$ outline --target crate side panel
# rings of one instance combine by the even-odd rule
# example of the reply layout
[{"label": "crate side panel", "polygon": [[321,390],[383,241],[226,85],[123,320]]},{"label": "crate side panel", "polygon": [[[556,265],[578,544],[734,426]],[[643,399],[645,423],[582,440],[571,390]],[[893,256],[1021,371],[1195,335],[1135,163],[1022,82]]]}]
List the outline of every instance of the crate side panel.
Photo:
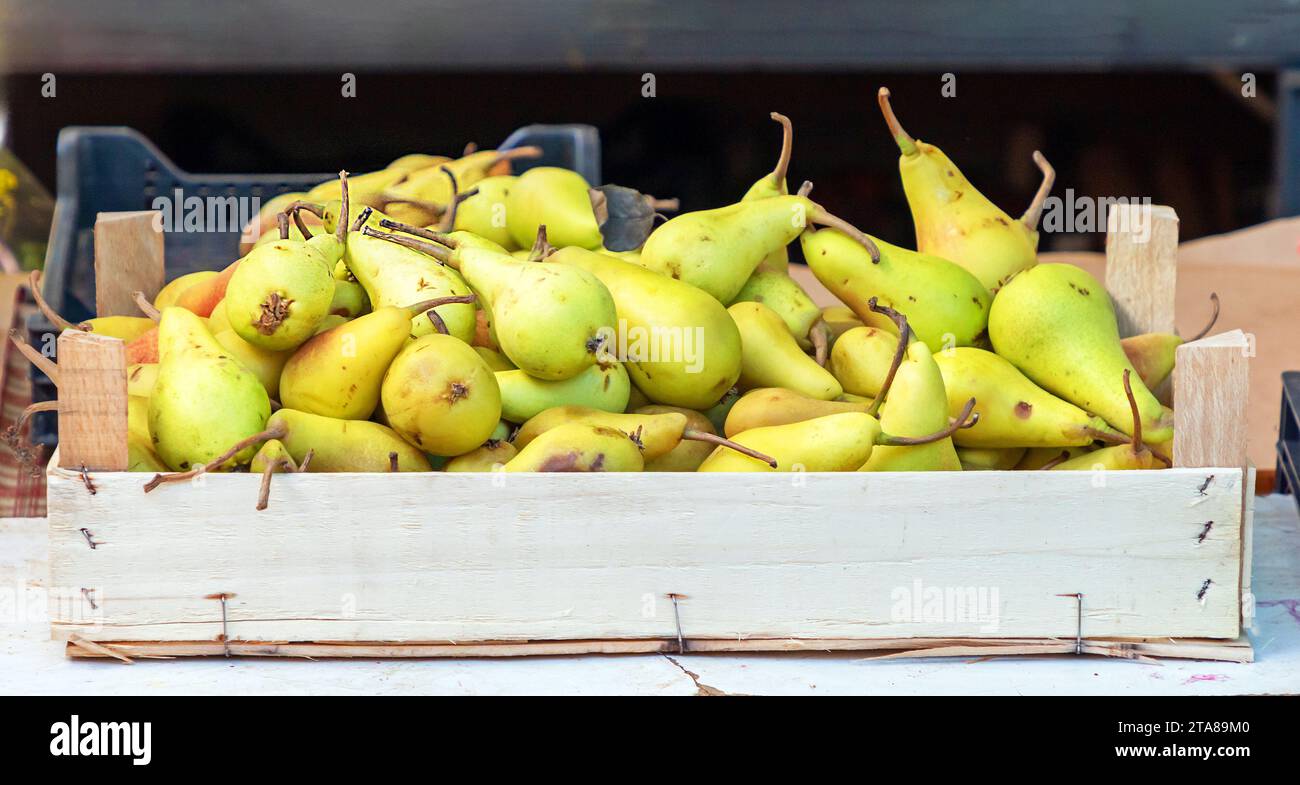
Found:
[{"label": "crate side panel", "polygon": [[53,632],[100,640],[206,640],[221,636],[224,594],[227,633],[235,640],[326,641],[449,641],[608,639],[676,636],[671,594],[678,594],[682,632],[696,638],[1072,637],[1076,631],[1074,600],[1057,595],[1083,593],[1084,636],[1237,637],[1242,475],[1238,469],[1181,469],[1156,472],[738,475],[277,475],[268,511],[253,510],[259,477],[220,475],[143,494],[143,475],[99,474],[92,496],[74,473],[54,469],[49,482]]}]

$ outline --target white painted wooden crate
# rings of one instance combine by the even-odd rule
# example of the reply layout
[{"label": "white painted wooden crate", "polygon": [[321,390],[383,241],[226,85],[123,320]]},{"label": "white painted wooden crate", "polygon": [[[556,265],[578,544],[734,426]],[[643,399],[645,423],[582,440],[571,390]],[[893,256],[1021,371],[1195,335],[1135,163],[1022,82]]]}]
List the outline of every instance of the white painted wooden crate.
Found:
[{"label": "white painted wooden crate", "polygon": [[[1243,609],[1249,614],[1249,550],[1254,472],[1245,467],[1245,395],[1248,337],[1234,331],[1179,348],[1174,470],[1135,472],[1005,472],[751,475],[689,474],[276,474],[267,511],[256,511],[259,476],[218,473],[144,494],[145,475],[92,469],[93,494],[78,467],[113,466],[125,435],[125,394],[119,342],[70,332],[59,338],[62,444],[48,471],[52,633],[76,656],[136,657],[213,654],[312,656],[492,656],[592,652],[862,649],[899,652],[893,656],[1083,652],[1125,657],[1176,656],[1248,660],[1252,653],[1241,633]],[[1168,250],[1126,246],[1112,257],[1117,306],[1146,330],[1173,329],[1143,316],[1150,281],[1167,272]]]}]

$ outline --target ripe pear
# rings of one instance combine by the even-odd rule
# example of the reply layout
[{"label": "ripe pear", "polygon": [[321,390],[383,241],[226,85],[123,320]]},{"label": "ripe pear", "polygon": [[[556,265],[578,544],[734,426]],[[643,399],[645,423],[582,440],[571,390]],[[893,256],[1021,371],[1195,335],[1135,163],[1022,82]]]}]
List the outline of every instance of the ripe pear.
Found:
[{"label": "ripe pear", "polygon": [[371,310],[368,296],[364,288],[357,281],[340,280],[336,278],[334,282],[334,293],[329,308],[329,315],[340,315],[349,318],[355,318],[364,314]]},{"label": "ripe pear", "polygon": [[128,394],[128,437],[148,446],[152,452],[153,447],[149,427],[149,398]]},{"label": "ripe pear", "polygon": [[467,198],[458,205],[452,228],[469,232],[497,244],[507,251],[513,251],[520,247],[515,241],[506,220],[510,192],[518,178],[510,175],[486,177],[476,184],[477,193]]},{"label": "ripe pear", "polygon": [[878,395],[885,381],[898,346],[898,335],[875,327],[862,326],[848,330],[833,344],[827,368],[840,383],[845,393],[872,398]]},{"label": "ripe pear", "polygon": [[950,413],[954,416],[972,396],[977,400],[976,411],[980,416],[977,424],[954,434],[953,440],[960,447],[982,448],[1086,446],[1098,438],[1125,439],[1124,435],[1110,427],[1105,421],[1046,391],[1027,378],[1008,361],[994,353],[971,347],[960,347],[935,353],[934,358],[942,374]]},{"label": "ripe pear", "polygon": [[1000,470],[1010,470],[1015,468],[1028,450],[1024,447],[999,448],[957,447],[956,451],[963,471]]},{"label": "ripe pear", "polygon": [[1052,470],[1094,470],[1098,469],[1119,470],[1146,470],[1163,468],[1164,464],[1155,455],[1143,442],[1142,424],[1132,383],[1136,373],[1126,368],[1123,372],[1123,384],[1132,415],[1132,437],[1129,443],[1106,447],[1061,462],[1054,466]]},{"label": "ripe pear", "polygon": [[328,313],[334,294],[334,280],[327,259],[306,243],[289,240],[279,240],[256,248],[246,256],[230,281],[225,294],[225,313],[233,329],[241,338],[258,347],[273,351],[294,349],[311,335],[317,323]]},{"label": "ripe pear", "polygon": [[183,291],[202,281],[214,279],[219,273],[211,270],[203,270],[180,276],[169,282],[158,292],[153,301],[154,307],[160,311],[167,307],[175,304],[176,300]]},{"label": "ripe pear", "polygon": [[270,351],[247,342],[230,328],[214,334],[215,340],[232,356],[256,376],[266,390],[269,397],[273,399],[279,399],[281,372],[293,353],[289,351]]},{"label": "ripe pear", "polygon": [[173,305],[185,308],[202,317],[208,317],[217,304],[225,297],[229,283],[241,264],[242,259],[233,262],[216,275],[203,278],[181,291],[176,297]]},{"label": "ripe pear", "polygon": [[731,408],[726,418],[724,432],[727,437],[756,428],[782,425],[814,419],[832,414],[848,412],[870,412],[871,402],[824,400],[807,396],[789,389],[775,388],[761,388],[745,393]]},{"label": "ripe pear", "polygon": [[834,229],[803,232],[800,238],[805,259],[816,277],[865,322],[871,318],[866,303],[872,297],[904,313],[914,334],[935,351],[951,346],[971,345],[985,331],[991,299],[985,287],[970,273],[946,259],[924,253],[917,253],[871,237],[880,254],[877,262],[854,239]]},{"label": "ripe pear", "polygon": [[[694,472],[713,450],[714,446],[711,442],[683,439],[669,452],[652,460],[646,459],[644,470],[656,472]],[[702,433],[717,434],[709,419],[696,410],[652,404],[638,408],[632,413],[648,415],[676,413],[687,417],[687,428]]]},{"label": "ripe pear", "polygon": [[607,288],[617,307],[617,346],[607,347],[625,364],[633,383],[655,403],[698,409],[714,406],[739,379],[742,356],[740,334],[733,320],[718,301],[698,288],[606,255],[568,246],[547,257],[545,265],[574,266],[594,274]]},{"label": "ripe pear", "polygon": [[[747,201],[789,194],[786,178],[792,151],[792,124],[786,116],[772,111],[771,118],[782,126],[783,133],[782,144],[777,163],[773,171],[754,183],[741,199]],[[755,275],[762,272],[788,273],[788,247],[784,245],[767,255],[756,270]],[[807,333],[796,333],[796,337]]]},{"label": "ripe pear", "polygon": [[[1041,264],[1018,275],[1000,291],[990,311],[989,333],[995,352],[1009,361],[1036,384],[1084,410],[1100,416],[1113,427],[1128,434],[1133,422],[1120,380],[1124,370],[1133,370],[1120,341],[1113,305],[1103,286],[1084,270],[1066,263]],[[1159,402],[1134,373],[1133,390],[1141,416],[1141,425],[1152,442],[1165,441],[1172,434],[1172,419],[1166,420]]]},{"label": "ripe pear", "polygon": [[503,354],[491,348],[484,346],[475,345],[473,348],[484,360],[493,372],[515,370],[517,367]]},{"label": "ripe pear", "polygon": [[540,226],[545,225],[550,242],[557,247],[574,246],[590,250],[602,248],[603,240],[590,197],[591,186],[581,175],[570,170],[554,167],[534,167],[521,174],[510,189],[506,204],[506,221],[515,245],[520,248],[529,248],[533,243]]},{"label": "ripe pear", "polygon": [[562,406],[545,410],[524,423],[515,435],[514,443],[521,451],[534,440],[551,430],[569,423],[579,423],[591,426],[604,426],[632,436],[639,445],[645,460],[653,460],[665,455],[678,445],[688,427],[688,420],[685,415],[675,412],[659,414],[632,414],[609,412],[578,406]]},{"label": "ripe pear", "polygon": [[1214,312],[1209,322],[1196,336],[1185,340],[1177,335],[1166,333],[1150,333],[1131,336],[1121,340],[1122,347],[1144,385],[1150,390],[1154,392],[1169,378],[1174,368],[1177,348],[1184,343],[1198,340],[1206,336],[1216,323],[1220,310],[1220,302],[1216,293],[1210,294]]},{"label": "ripe pear", "polygon": [[129,396],[147,399],[151,394],[157,379],[159,366],[156,362],[148,364],[134,364],[127,367],[127,387]]},{"label": "ripe pear", "polygon": [[558,426],[542,434],[521,449],[513,459],[506,463],[503,470],[507,472],[610,472],[643,471],[644,461],[640,447],[627,433],[607,426],[570,422]]},{"label": "ripe pear", "polygon": [[[199,464],[206,464],[222,454],[228,445],[262,430],[270,413],[270,402],[263,384],[210,335],[202,318],[182,308],[169,307],[163,310],[159,328],[159,352],[161,356],[157,379],[149,399],[149,429],[156,453],[172,470],[185,471]],[[252,447],[234,456],[232,463],[246,461],[253,453]]]},{"label": "ripe pear", "polygon": [[970,271],[991,293],[995,293],[1016,274],[1036,265],[1037,227],[1043,204],[1054,182],[1054,172],[1041,153],[1035,151],[1034,160],[1043,172],[1044,180],[1030,207],[1020,220],[1013,219],[979,192],[944,153],[933,145],[913,139],[900,125],[890,106],[888,88],[879,90],[879,103],[891,133],[901,151],[900,168],[904,189],[915,223],[918,251],[950,260]]},{"label": "ripe pear", "polygon": [[[520,369],[537,378],[555,381],[571,379],[602,359],[602,349],[614,328],[616,316],[614,300],[598,278],[585,270],[570,266],[522,262],[507,255],[463,244],[443,233],[415,230],[418,235],[434,240],[428,243],[402,234],[385,234],[366,228],[362,232],[423,251],[458,269],[483,302],[490,315],[491,331],[502,352]],[[416,228],[390,222],[381,224],[390,229],[411,230]]]},{"label": "ripe pear", "polygon": [[392,428],[405,439],[429,453],[446,456],[459,455],[476,448],[489,438],[501,418],[501,401],[499,387],[493,374],[479,355],[467,344],[449,335],[432,333],[407,344],[392,362],[382,382],[381,395],[383,409]]},{"label": "ripe pear", "polygon": [[[802,348],[809,348],[813,346],[814,325],[818,324],[822,316],[822,312],[800,285],[785,272],[766,268],[760,266],[749,278],[736,296],[733,303],[746,302],[762,303],[781,317],[790,333]],[[829,334],[823,337],[829,342]]]},{"label": "ripe pear", "polygon": [[[385,191],[387,199],[398,201],[409,200],[407,207],[416,208],[413,214],[423,214],[425,219],[420,225],[432,223],[436,215],[422,212],[431,208],[440,211],[441,207],[450,204],[457,193],[467,192],[488,176],[497,165],[512,160],[538,157],[542,152],[539,148],[528,146],[503,151],[493,150],[480,150],[472,152],[458,159],[433,166],[424,167],[412,172],[401,182]],[[389,213],[398,218],[398,212],[389,208]]]},{"label": "ripe pear", "polygon": [[[285,407],[340,419],[365,420],[372,415],[379,401],[382,382],[393,360],[409,340],[409,329],[411,317],[443,304],[445,300],[430,300],[404,307],[385,306],[310,338],[284,363],[278,378],[279,398]],[[462,301],[472,300],[473,295],[467,295]]]},{"label": "ripe pear", "polygon": [[611,361],[603,365],[593,365],[573,378],[561,381],[548,381],[535,378],[520,370],[495,371],[495,375],[501,392],[502,408],[502,419],[515,423],[524,423],[543,411],[559,406],[580,406],[612,412],[623,412],[627,408],[631,389],[628,373],[621,363]]},{"label": "ripe pear", "polygon": [[[942,375],[932,354],[924,342],[917,340],[909,344],[880,410],[880,427],[889,433],[903,436],[916,437],[938,431],[948,424],[948,402]],[[887,445],[876,448],[860,468],[864,471],[960,471],[961,467],[951,436],[920,445],[897,446]]]},{"label": "ripe pear", "polygon": [[1084,447],[1056,448],[1029,448],[1015,467],[1016,470],[1041,470],[1050,469],[1062,462],[1094,450],[1093,444]]},{"label": "ripe pear", "polygon": [[724,303],[733,302],[750,275],[769,254],[788,245],[810,224],[832,225],[846,232],[870,259],[879,256],[871,240],[846,222],[830,214],[805,196],[783,195],[740,202],[712,210],[683,213],[662,224],[653,231],[641,251],[640,264],[646,268],[700,288]]},{"label": "ripe pear", "polygon": [[278,410],[267,422],[265,438],[280,440],[297,464],[301,465],[309,452],[313,455],[305,469],[310,472],[390,472],[395,460],[399,471],[430,471],[430,464],[424,452],[411,445],[390,428],[374,422],[331,418],[286,408]]},{"label": "ripe pear", "polygon": [[208,326],[209,330],[214,336],[224,331],[233,329],[225,310],[225,299],[223,298],[213,309],[208,318]]},{"label": "ripe pear", "polygon": [[506,441],[490,439],[477,449],[448,460],[443,470],[452,473],[501,471],[504,465],[516,456],[518,452],[514,445]]},{"label": "ripe pear", "polygon": [[821,309],[821,321],[826,324],[830,331],[830,337],[832,344],[848,331],[856,327],[865,326],[865,322],[851,309],[846,306],[829,306]]},{"label": "ripe pear", "polygon": [[743,390],[761,387],[783,387],[821,400],[832,400],[843,393],[842,387],[832,374],[820,366],[800,349],[779,315],[762,303],[754,302],[738,302],[728,309],[740,332],[742,341],[742,371],[737,385]]}]

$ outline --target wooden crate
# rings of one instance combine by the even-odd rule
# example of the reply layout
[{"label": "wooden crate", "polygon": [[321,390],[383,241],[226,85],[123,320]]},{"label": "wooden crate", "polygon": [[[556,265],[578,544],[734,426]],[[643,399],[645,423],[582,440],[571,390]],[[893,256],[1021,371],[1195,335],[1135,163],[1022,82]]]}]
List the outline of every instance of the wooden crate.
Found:
[{"label": "wooden crate", "polygon": [[[144,494],[146,475],[123,473],[113,445],[99,435],[126,420],[119,344],[70,333],[60,337],[63,442],[48,472],[52,632],[72,656],[130,658],[187,655],[450,657],[585,653],[860,650],[895,656],[1083,653],[1132,658],[1172,656],[1245,661],[1252,655],[1240,627],[1250,608],[1249,555],[1253,470],[1245,465],[1244,391],[1248,337],[1234,331],[1179,348],[1175,469],[1141,472],[798,473],[769,475],[641,474],[574,475],[276,474],[267,511],[254,510],[260,476],[218,473]],[[1160,313],[1145,285],[1169,273],[1166,245],[1119,243],[1110,284],[1127,319],[1142,329],[1144,313]]]}]

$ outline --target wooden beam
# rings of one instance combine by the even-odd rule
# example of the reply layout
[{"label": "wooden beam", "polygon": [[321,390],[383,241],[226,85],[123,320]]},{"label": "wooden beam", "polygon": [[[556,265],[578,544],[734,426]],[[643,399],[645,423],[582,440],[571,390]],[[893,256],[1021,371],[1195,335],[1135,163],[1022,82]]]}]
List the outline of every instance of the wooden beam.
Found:
[{"label": "wooden beam", "polygon": [[151,301],[164,284],[164,237],[155,224],[158,214],[155,210],[131,212],[104,212],[97,215],[94,230],[96,290],[96,316],[122,315],[141,316],[133,298],[134,291],[142,291]]},{"label": "wooden beam", "polygon": [[121,339],[68,329],[58,339],[60,467],[75,470],[124,471],[128,466],[125,344]]},{"label": "wooden beam", "polygon": [[1253,340],[1239,329],[1181,345],[1177,348],[1174,374],[1175,414],[1174,466],[1182,467],[1247,467],[1247,419],[1249,383],[1248,357],[1253,353]]},{"label": "wooden beam", "polygon": [[1143,204],[1113,205],[1108,212],[1105,285],[1114,303],[1121,337],[1153,332],[1173,333],[1175,329],[1175,298],[1178,234],[1178,219],[1174,210],[1166,206]]}]

